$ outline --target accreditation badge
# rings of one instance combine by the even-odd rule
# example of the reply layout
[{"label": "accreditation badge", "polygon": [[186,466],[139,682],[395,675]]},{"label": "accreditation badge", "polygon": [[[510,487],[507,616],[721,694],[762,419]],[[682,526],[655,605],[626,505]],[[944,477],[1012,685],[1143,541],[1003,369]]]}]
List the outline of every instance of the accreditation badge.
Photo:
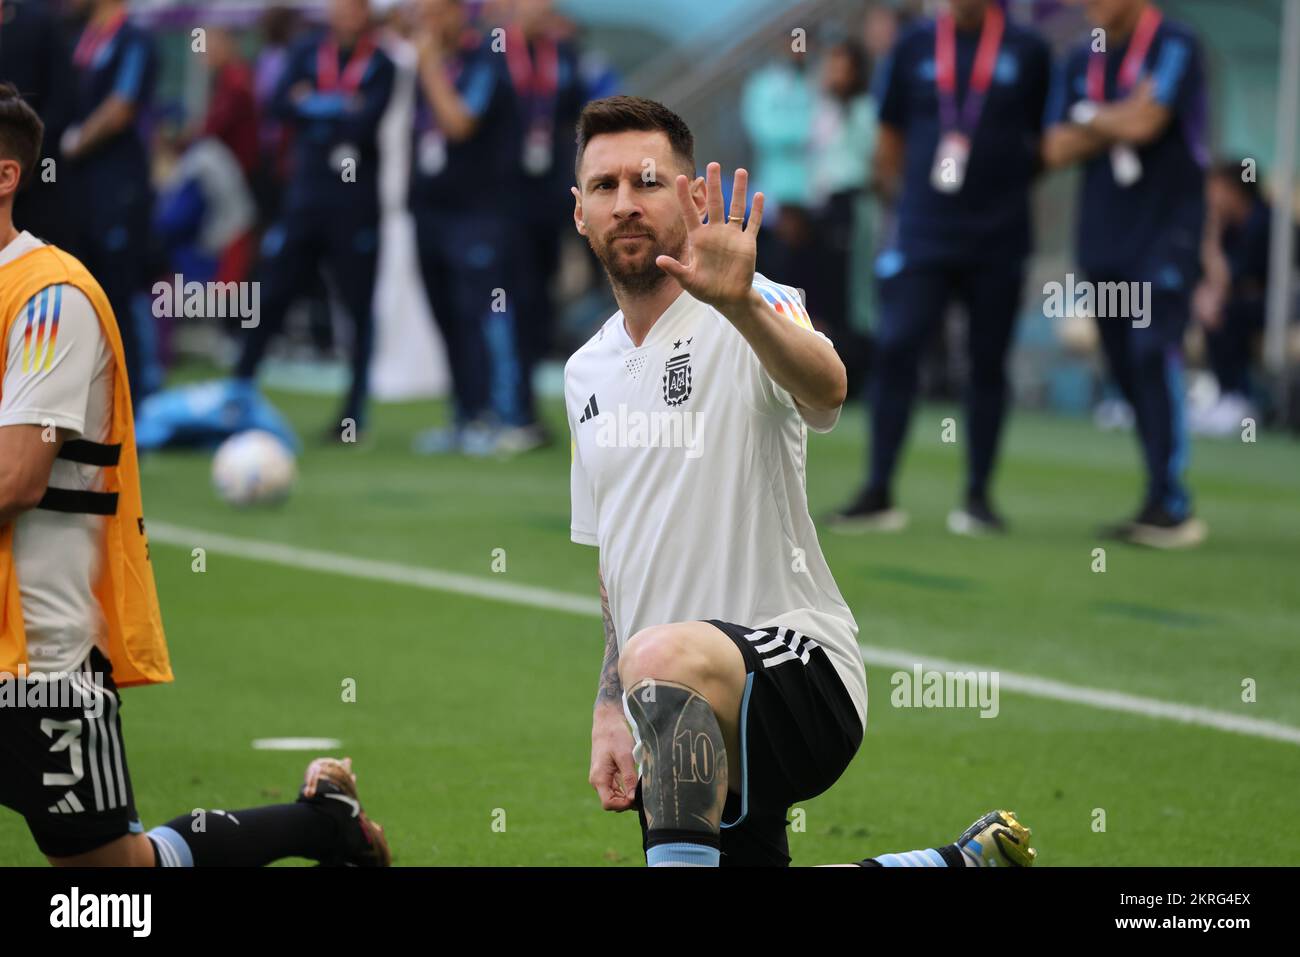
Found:
[{"label": "accreditation badge", "polygon": [[354,172],[359,163],[359,149],[355,144],[344,142],[335,147],[330,154],[329,159],[330,167],[341,173],[345,170],[346,164],[351,161]]},{"label": "accreditation badge", "polygon": [[1143,166],[1136,150],[1128,144],[1118,143],[1113,146],[1110,151],[1110,159],[1113,178],[1118,185],[1123,188],[1130,187],[1139,181],[1143,174]]},{"label": "accreditation badge", "polygon": [[931,175],[931,185],[936,191],[949,194],[956,194],[961,190],[964,183],[970,151],[970,140],[965,134],[955,131],[950,131],[942,135],[937,148]]},{"label": "accreditation badge", "polygon": [[551,169],[553,151],[552,137],[546,128],[535,128],[530,130],[525,139],[523,155],[523,168],[529,175],[538,176],[546,174]]},{"label": "accreditation badge", "polygon": [[432,177],[439,175],[446,167],[448,158],[446,140],[442,133],[437,130],[427,130],[420,138],[418,146],[418,168],[422,175]]}]

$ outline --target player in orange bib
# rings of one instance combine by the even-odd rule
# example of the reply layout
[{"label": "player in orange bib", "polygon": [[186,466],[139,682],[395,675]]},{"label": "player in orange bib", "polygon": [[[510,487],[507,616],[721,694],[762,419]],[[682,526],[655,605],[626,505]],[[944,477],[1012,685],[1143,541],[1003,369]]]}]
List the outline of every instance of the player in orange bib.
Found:
[{"label": "player in orange bib", "polygon": [[391,860],[382,830],[362,813],[349,760],[313,760],[296,803],[228,812],[203,812],[202,828],[187,814],[146,833],[137,817],[123,743],[118,687],[171,681],[172,676],[145,533],[128,377],[118,325],[101,286],[77,259],[13,226],[13,198],[34,172],[43,138],[42,121],[11,85],[0,85],[0,804],[23,816],[39,848],[53,865],[152,866],[258,865],[286,857],[302,857],[328,864],[386,865]]}]

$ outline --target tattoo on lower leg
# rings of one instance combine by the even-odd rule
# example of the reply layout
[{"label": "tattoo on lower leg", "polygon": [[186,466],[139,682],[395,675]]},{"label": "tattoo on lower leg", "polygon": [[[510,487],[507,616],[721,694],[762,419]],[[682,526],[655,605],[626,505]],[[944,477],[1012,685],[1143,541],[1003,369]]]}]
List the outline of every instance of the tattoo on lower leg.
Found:
[{"label": "tattoo on lower leg", "polygon": [[[646,679],[628,691],[627,705],[643,742],[642,796],[648,828],[718,832],[728,787],[726,746],[712,705],[691,688],[675,683]],[[653,694],[639,693],[646,688],[653,688]]]}]

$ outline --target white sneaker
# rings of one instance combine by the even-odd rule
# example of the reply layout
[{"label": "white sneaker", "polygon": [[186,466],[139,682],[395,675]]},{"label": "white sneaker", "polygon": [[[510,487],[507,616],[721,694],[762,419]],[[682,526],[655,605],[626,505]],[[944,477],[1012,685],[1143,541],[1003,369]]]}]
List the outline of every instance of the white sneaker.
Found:
[{"label": "white sneaker", "polygon": [[1094,410],[1093,415],[1095,427],[1101,431],[1124,431],[1131,430],[1134,426],[1135,416],[1132,408],[1124,399],[1105,399],[1098,403]]},{"label": "white sneaker", "polygon": [[1229,393],[1222,396],[1206,414],[1201,424],[1203,428],[1202,434],[1219,437],[1227,437],[1239,435],[1247,418],[1258,422],[1258,411],[1246,397],[1238,393]]},{"label": "white sneaker", "polygon": [[501,430],[497,438],[496,453],[502,455],[516,455],[542,448],[549,444],[549,438],[546,432],[538,425],[508,427]]}]

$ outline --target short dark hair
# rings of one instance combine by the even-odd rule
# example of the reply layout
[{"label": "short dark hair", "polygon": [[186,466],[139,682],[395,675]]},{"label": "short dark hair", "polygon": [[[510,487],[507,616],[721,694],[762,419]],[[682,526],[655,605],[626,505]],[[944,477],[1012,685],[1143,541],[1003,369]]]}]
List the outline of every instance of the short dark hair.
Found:
[{"label": "short dark hair", "polygon": [[661,103],[641,97],[618,95],[592,101],[582,111],[577,126],[577,150],[575,162],[575,180],[581,188],[579,176],[582,160],[588,143],[598,135],[631,131],[662,132],[667,136],[674,155],[682,164],[688,176],[695,173],[694,137],[684,120]]},{"label": "short dark hair", "polygon": [[1244,167],[1241,161],[1229,159],[1220,161],[1211,169],[1210,176],[1218,179],[1237,191],[1253,203],[1261,197],[1261,192],[1258,184],[1254,178],[1248,180],[1243,177]]},{"label": "short dark hair", "polygon": [[276,47],[288,44],[293,38],[299,27],[299,15],[295,9],[278,4],[264,11],[261,21],[261,29],[264,41],[267,45]]},{"label": "short dark hair", "polygon": [[848,59],[853,75],[849,85],[846,98],[852,98],[867,92],[870,86],[870,74],[868,68],[867,52],[863,44],[854,39],[844,38],[835,42],[831,48],[830,53],[843,55]]},{"label": "short dark hair", "polygon": [[16,160],[21,168],[20,189],[29,182],[39,161],[44,133],[44,125],[37,113],[20,95],[18,91],[11,83],[0,84],[0,159]]}]

